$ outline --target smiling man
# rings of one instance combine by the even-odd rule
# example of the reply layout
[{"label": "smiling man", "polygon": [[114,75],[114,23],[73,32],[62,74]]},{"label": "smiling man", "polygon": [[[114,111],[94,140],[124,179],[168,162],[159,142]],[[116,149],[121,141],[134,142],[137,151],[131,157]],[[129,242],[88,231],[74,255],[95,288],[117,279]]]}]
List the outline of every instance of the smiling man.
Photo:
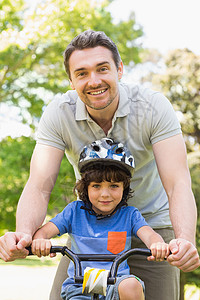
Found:
[{"label": "smiling man", "polygon": [[[30,176],[19,201],[17,212],[17,232],[9,233],[0,238],[0,257],[6,261],[10,261],[28,254],[25,248],[31,241],[32,236],[44,221],[51,192],[54,187],[64,153],[73,166],[77,180],[81,177],[78,170],[78,158],[82,148],[93,141],[108,137],[117,142],[121,141],[129,150],[135,159],[136,168],[131,183],[131,187],[134,191],[133,197],[129,199],[128,204],[137,207],[146,219],[150,226],[162,236],[169,246],[172,253],[166,261],[155,264],[144,259],[139,260],[131,258],[128,263],[132,271],[145,282],[146,290],[146,299],[179,300],[179,269],[188,272],[200,267],[199,256],[195,245],[196,223],[197,214],[195,201],[191,188],[191,181],[187,163],[186,149],[181,132],[181,128],[171,104],[162,94],[135,84],[119,83],[123,73],[123,65],[117,47],[104,33],[88,30],[73,39],[64,52],[64,64],[73,90],[67,91],[64,95],[58,96],[49,104],[42,116],[37,133],[37,142],[31,161]],[[66,277],[66,267],[62,260],[50,298],[54,300],[59,299],[61,285]],[[146,247],[139,239],[133,238],[132,243],[134,247]]]},{"label": "smiling man", "polygon": [[121,61],[116,65],[113,59],[112,51],[102,46],[98,46],[94,48],[88,48],[81,50],[75,50],[71,55],[69,59],[70,71],[70,80],[72,89],[75,89],[79,97],[86,106],[89,114],[104,131],[107,135],[108,130],[111,126],[112,119],[119,103],[119,95],[118,80],[121,79],[123,72],[123,65]]}]

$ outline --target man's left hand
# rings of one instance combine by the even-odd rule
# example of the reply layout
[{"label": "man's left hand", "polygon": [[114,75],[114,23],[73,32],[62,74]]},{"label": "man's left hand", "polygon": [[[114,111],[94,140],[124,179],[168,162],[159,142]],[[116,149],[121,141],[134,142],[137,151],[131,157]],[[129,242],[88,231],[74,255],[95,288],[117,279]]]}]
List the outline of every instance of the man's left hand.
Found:
[{"label": "man's left hand", "polygon": [[170,241],[169,246],[169,250],[170,250],[172,254],[168,256],[167,261],[172,265],[177,267],[184,272],[190,272],[196,269],[200,266],[200,262],[199,255],[195,246],[190,242],[184,239],[180,238],[176,239],[174,239]]}]

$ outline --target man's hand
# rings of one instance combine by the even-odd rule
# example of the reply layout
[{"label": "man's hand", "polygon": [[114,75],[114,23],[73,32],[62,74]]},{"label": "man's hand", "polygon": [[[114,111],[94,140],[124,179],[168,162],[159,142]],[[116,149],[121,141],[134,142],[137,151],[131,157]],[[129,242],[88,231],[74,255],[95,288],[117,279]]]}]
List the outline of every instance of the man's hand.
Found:
[{"label": "man's hand", "polygon": [[24,248],[28,246],[31,244],[32,240],[32,236],[21,232],[9,232],[4,235],[5,236],[0,237],[0,258],[1,258],[6,262],[13,261],[17,259],[26,258],[26,257],[29,253],[30,252]]},{"label": "man's hand", "polygon": [[167,261],[172,265],[177,267],[184,272],[190,272],[196,269],[200,266],[200,261],[198,253],[196,247],[190,242],[184,239],[180,238],[176,239],[174,239],[170,241],[169,246],[169,248],[172,254],[168,256],[168,257]]}]

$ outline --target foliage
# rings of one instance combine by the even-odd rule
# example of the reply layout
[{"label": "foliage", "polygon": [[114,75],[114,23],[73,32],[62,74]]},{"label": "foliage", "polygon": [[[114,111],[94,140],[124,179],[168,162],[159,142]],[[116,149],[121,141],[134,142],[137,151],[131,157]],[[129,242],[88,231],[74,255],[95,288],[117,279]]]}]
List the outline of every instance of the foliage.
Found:
[{"label": "foliage", "polygon": [[0,24],[2,31],[7,30],[13,28],[11,29],[21,30],[22,28],[22,26],[20,22],[21,21],[21,17],[20,15],[24,8],[24,1],[22,0],[2,0],[0,4],[1,18],[1,22]]},{"label": "foliage", "polygon": [[[28,178],[30,161],[35,142],[32,138],[26,137],[22,137],[15,139],[8,137],[0,142],[0,188],[1,192],[0,199],[0,236],[6,230],[15,230],[15,216],[18,200],[24,186]],[[73,199],[72,193],[74,182],[74,175],[73,170],[67,159],[63,159],[61,166],[59,175],[56,184],[52,193],[48,209],[48,214],[53,215],[64,208],[65,205]]]},{"label": "foliage", "polygon": [[165,61],[166,67],[166,72],[162,75],[154,76],[154,84],[161,89],[174,105],[175,109],[179,111],[181,116],[181,122],[183,133],[186,135],[194,138],[196,142],[200,144],[200,78],[200,56],[196,55],[192,52],[186,49],[178,50],[171,51]]},{"label": "foliage", "polygon": [[135,15],[131,14],[129,20],[113,24],[111,13],[106,9],[111,1],[87,0],[70,0],[66,1],[58,0],[46,0],[39,3],[34,10],[27,9],[22,0],[4,0],[0,6],[0,13],[3,17],[0,27],[0,37],[1,41],[0,50],[0,102],[4,101],[8,104],[19,106],[21,107],[21,114],[25,122],[33,126],[37,123],[43,108],[53,96],[54,94],[66,92],[69,87],[69,83],[64,70],[62,54],[68,43],[77,35],[82,31],[89,29],[100,30],[105,31],[116,43],[121,53],[122,58],[126,64],[132,61],[136,63],[140,61],[139,54],[141,48],[137,42],[138,38],[143,34],[141,27],[135,23]]},{"label": "foliage", "polygon": [[[189,165],[192,181],[192,187],[196,201],[197,205],[198,218],[197,221],[197,232],[196,236],[197,236],[196,242],[198,251],[200,254],[200,238],[199,240],[200,234],[200,183],[200,155],[200,149],[199,151],[195,151],[188,154],[188,159]],[[195,284],[200,287],[200,268],[198,268],[198,269],[190,273],[186,273],[185,276],[185,281],[189,284]]]},{"label": "foliage", "polygon": [[0,229],[7,228],[14,230],[15,226],[15,217],[16,207],[20,193],[28,178],[28,174],[27,171],[29,167],[29,163],[31,155],[31,149],[33,149],[33,144],[29,143],[24,143],[24,138],[23,138],[17,142],[8,137],[8,138],[1,142],[0,153],[0,188],[1,192],[0,205],[0,213],[1,217],[0,222]]}]

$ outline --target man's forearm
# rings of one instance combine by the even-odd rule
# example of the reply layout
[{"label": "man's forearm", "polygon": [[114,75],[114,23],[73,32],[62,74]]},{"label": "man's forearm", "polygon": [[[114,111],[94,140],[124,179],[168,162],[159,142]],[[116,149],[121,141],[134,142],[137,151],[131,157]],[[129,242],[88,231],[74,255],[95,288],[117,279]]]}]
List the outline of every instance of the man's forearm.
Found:
[{"label": "man's forearm", "polygon": [[16,231],[21,232],[23,232],[31,235],[32,237],[35,232],[42,224],[45,218],[47,210],[48,202],[50,197],[50,193],[45,193],[44,191],[40,191],[35,187],[28,181],[23,191],[18,204],[16,218]]},{"label": "man's forearm", "polygon": [[189,241],[195,245],[196,228],[197,216],[197,210],[195,200],[193,194],[189,186],[183,184],[183,185],[176,186],[176,188],[172,194],[171,199],[169,199],[170,209],[170,216],[174,230],[176,239],[177,238],[181,238],[185,239]]}]

